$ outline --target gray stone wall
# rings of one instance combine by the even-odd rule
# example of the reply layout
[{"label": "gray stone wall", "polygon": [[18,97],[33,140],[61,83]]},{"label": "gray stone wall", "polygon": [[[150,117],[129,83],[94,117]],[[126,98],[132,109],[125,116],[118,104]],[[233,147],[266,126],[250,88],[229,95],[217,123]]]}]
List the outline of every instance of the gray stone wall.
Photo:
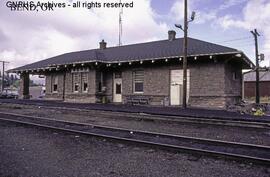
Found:
[{"label": "gray stone wall", "polygon": [[97,93],[97,89],[95,88],[97,88],[96,75],[96,70],[91,69],[89,72],[88,79],[89,82],[88,87],[88,94],[95,95]]},{"label": "gray stone wall", "polygon": [[103,84],[106,88],[105,95],[107,99],[108,102],[113,102],[113,73],[111,72],[103,72],[103,78],[104,76],[103,82],[104,80]]},{"label": "gray stone wall", "polygon": [[[91,70],[87,72],[88,82],[88,92],[83,92],[82,87],[81,73],[76,73],[78,74],[78,78],[75,82],[73,74],[71,71],[66,71],[65,76],[65,83],[64,80],[64,72],[57,72],[47,73],[46,76],[46,94],[45,98],[49,100],[62,100],[64,96],[65,101],[72,102],[96,103],[96,72],[95,70]],[[58,88],[57,92],[53,92],[52,88],[55,76],[59,77],[58,78]],[[78,92],[74,92],[74,82],[78,83],[79,87]],[[65,93],[63,93],[64,83],[65,85]]]},{"label": "gray stone wall", "polygon": [[80,93],[70,93],[72,94],[67,94],[65,98],[66,103],[67,102],[80,103],[95,103],[96,101],[96,94],[82,93],[84,94]]},{"label": "gray stone wall", "polygon": [[241,101],[242,95],[242,68],[240,64],[235,62],[231,62],[233,61],[229,62],[226,62],[225,65],[225,84],[226,102],[227,106],[230,106],[228,105],[238,103]]},{"label": "gray stone wall", "polygon": [[[190,100],[189,104],[192,106],[207,107],[225,108],[229,105],[237,103],[241,101],[242,85],[242,69],[240,64],[229,62],[218,62],[214,63],[207,63],[198,65],[194,65],[191,69],[191,89]],[[236,78],[234,78],[234,73],[236,74]]]},{"label": "gray stone wall", "polygon": [[[45,81],[46,85],[46,93],[45,98],[49,100],[62,100],[63,98],[63,86],[64,80],[63,73],[53,72],[52,73],[48,73],[45,75],[46,77]],[[53,91],[53,87],[54,81],[56,77],[58,78],[57,87],[57,91]]]},{"label": "gray stone wall", "polygon": [[122,86],[123,84],[122,88],[123,86],[122,90],[123,90],[122,92],[124,97],[129,95],[133,94],[133,72],[136,70],[140,70],[143,68],[132,68],[134,69],[129,68],[131,69],[126,69],[122,71],[122,84],[123,82]]},{"label": "gray stone wall", "polygon": [[227,96],[241,96],[242,86],[242,77],[241,66],[237,65],[238,64],[226,63],[225,66],[225,92]]},{"label": "gray stone wall", "polygon": [[200,107],[209,107],[224,108],[226,104],[225,97],[225,71],[224,64],[221,62],[217,62],[212,61],[208,62],[203,62],[199,64],[194,64],[190,66],[190,92],[189,103],[187,103],[191,106]]},{"label": "gray stone wall", "polygon": [[[239,101],[239,97],[241,96],[241,68],[233,63],[216,61],[212,60],[206,61],[200,60],[202,61],[189,62],[188,68],[190,71],[190,90],[189,105],[191,106],[224,108],[229,104]],[[127,100],[131,97],[139,97],[149,99],[151,105],[166,105],[170,99],[170,71],[174,69],[181,69],[181,63],[167,64],[166,65],[162,64],[158,64],[140,65],[124,67],[119,67],[117,71],[122,71],[122,93],[123,103],[127,103]],[[82,84],[79,80],[79,92],[74,94],[74,87],[73,74],[69,71],[66,72],[65,87],[65,101],[80,102],[88,103],[101,102],[104,97],[106,97],[108,102],[113,102],[113,68],[108,68],[97,71],[95,69],[91,69],[88,73],[88,93],[84,93],[81,88]],[[46,98],[51,99],[63,99],[63,94],[64,74],[61,72],[57,73],[51,73],[46,75]],[[144,93],[134,93],[133,86],[133,72],[137,70],[144,70]],[[52,84],[54,75],[58,75],[58,93],[52,93]],[[102,86],[106,87],[106,92],[99,92],[99,83],[102,82]],[[237,71],[238,79],[233,79],[233,73]],[[103,74],[103,79],[101,76],[101,71]]]},{"label": "gray stone wall", "polygon": [[72,94],[73,90],[73,77],[72,79],[73,76],[71,72],[69,71],[67,71],[66,74],[65,89],[65,96],[69,94]]},{"label": "gray stone wall", "polygon": [[51,80],[51,74],[46,74],[45,76],[45,80],[46,94],[49,93],[51,93],[52,92],[51,87],[51,82],[52,78]]},{"label": "gray stone wall", "polygon": [[168,86],[170,85],[170,71],[168,68],[164,67],[158,67],[154,68],[146,68],[145,70],[144,81],[145,85],[144,83],[145,90],[144,88],[144,94],[148,95],[163,96],[168,96],[170,90]]},{"label": "gray stone wall", "polygon": [[[130,96],[149,99],[151,105],[162,105],[165,97],[168,97],[169,95],[170,69],[167,67],[153,66],[151,67],[139,67],[131,68],[123,70],[122,74],[123,90],[123,102],[126,103],[128,98],[132,97]],[[143,70],[144,72],[144,92],[142,93],[134,93],[133,83],[134,71],[136,71],[137,70]]]},{"label": "gray stone wall", "polygon": [[21,74],[20,77],[20,83],[19,94],[19,98],[24,99],[29,99],[30,97],[29,91],[29,87],[30,81],[29,74],[25,73],[23,74]]},{"label": "gray stone wall", "polygon": [[194,64],[190,66],[190,95],[191,97],[202,96],[224,96],[225,92],[225,84],[224,80],[225,74],[224,64],[223,63],[219,63],[209,62],[210,63],[206,63]]}]

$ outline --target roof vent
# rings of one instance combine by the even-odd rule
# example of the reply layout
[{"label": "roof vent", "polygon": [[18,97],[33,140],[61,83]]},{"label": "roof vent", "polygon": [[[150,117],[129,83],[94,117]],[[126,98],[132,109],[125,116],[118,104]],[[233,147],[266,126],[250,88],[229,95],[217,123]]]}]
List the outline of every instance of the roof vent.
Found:
[{"label": "roof vent", "polygon": [[106,47],[107,43],[103,40],[99,43],[100,45],[100,49],[106,49]]},{"label": "roof vent", "polygon": [[176,32],[174,30],[170,30],[169,32],[168,30],[168,37],[169,41],[172,41],[176,39]]}]

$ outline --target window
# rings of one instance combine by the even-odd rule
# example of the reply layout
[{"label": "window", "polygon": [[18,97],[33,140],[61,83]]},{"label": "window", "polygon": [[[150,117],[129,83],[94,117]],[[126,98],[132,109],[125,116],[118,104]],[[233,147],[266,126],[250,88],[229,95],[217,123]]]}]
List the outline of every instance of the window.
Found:
[{"label": "window", "polygon": [[80,79],[79,75],[80,77],[79,73],[73,73],[73,91],[75,92],[79,92],[79,87]]},{"label": "window", "polygon": [[98,92],[102,92],[102,83],[100,81],[98,84]]},{"label": "window", "polygon": [[86,92],[88,92],[88,73],[82,73],[81,78],[82,76],[82,83],[83,89],[82,87],[83,90],[81,91]]},{"label": "window", "polygon": [[121,85],[122,84],[118,83],[116,85],[116,94],[121,94],[122,88],[121,89]]},{"label": "window", "polygon": [[233,72],[233,80],[237,80],[238,78],[237,73],[235,72]]},{"label": "window", "polygon": [[144,71],[136,71],[133,73],[134,77],[134,82],[133,80],[134,86],[134,93],[143,93],[144,91]]},{"label": "window", "polygon": [[77,83],[75,83],[74,88],[74,92],[78,92],[79,90],[79,84]]},{"label": "window", "polygon": [[83,91],[86,92],[88,91],[88,83],[84,83],[83,86]]},{"label": "window", "polygon": [[57,92],[57,84],[54,84],[53,87],[53,92]]},{"label": "window", "polygon": [[52,77],[53,85],[53,92],[58,92],[58,77],[59,76],[55,75]]}]

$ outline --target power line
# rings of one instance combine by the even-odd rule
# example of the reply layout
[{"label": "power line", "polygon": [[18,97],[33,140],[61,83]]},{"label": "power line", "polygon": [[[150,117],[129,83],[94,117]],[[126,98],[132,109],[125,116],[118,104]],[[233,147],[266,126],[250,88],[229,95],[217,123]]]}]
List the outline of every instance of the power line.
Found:
[{"label": "power line", "polygon": [[248,40],[246,39],[250,39],[253,37],[242,37],[240,38],[236,38],[228,40],[222,41],[218,41],[215,43],[228,42],[239,41]]},{"label": "power line", "polygon": [[254,43],[245,43],[247,44],[243,44],[239,45],[241,44],[237,45],[239,44],[235,45],[233,45],[231,46],[238,47],[243,47],[250,46],[254,46]]},{"label": "power line", "polygon": [[227,45],[239,45],[239,46],[248,44],[252,43],[252,40],[247,40],[249,41],[240,41],[226,42],[220,42],[216,44]]}]

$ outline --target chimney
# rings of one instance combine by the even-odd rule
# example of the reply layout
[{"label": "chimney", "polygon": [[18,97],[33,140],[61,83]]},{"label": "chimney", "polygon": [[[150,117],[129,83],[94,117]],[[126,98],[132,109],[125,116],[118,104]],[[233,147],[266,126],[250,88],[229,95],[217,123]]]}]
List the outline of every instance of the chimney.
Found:
[{"label": "chimney", "polygon": [[176,32],[174,30],[170,30],[169,32],[168,30],[168,37],[169,41],[172,41],[176,39]]},{"label": "chimney", "polygon": [[100,45],[100,49],[106,49],[106,47],[107,43],[103,40],[99,43]]}]

